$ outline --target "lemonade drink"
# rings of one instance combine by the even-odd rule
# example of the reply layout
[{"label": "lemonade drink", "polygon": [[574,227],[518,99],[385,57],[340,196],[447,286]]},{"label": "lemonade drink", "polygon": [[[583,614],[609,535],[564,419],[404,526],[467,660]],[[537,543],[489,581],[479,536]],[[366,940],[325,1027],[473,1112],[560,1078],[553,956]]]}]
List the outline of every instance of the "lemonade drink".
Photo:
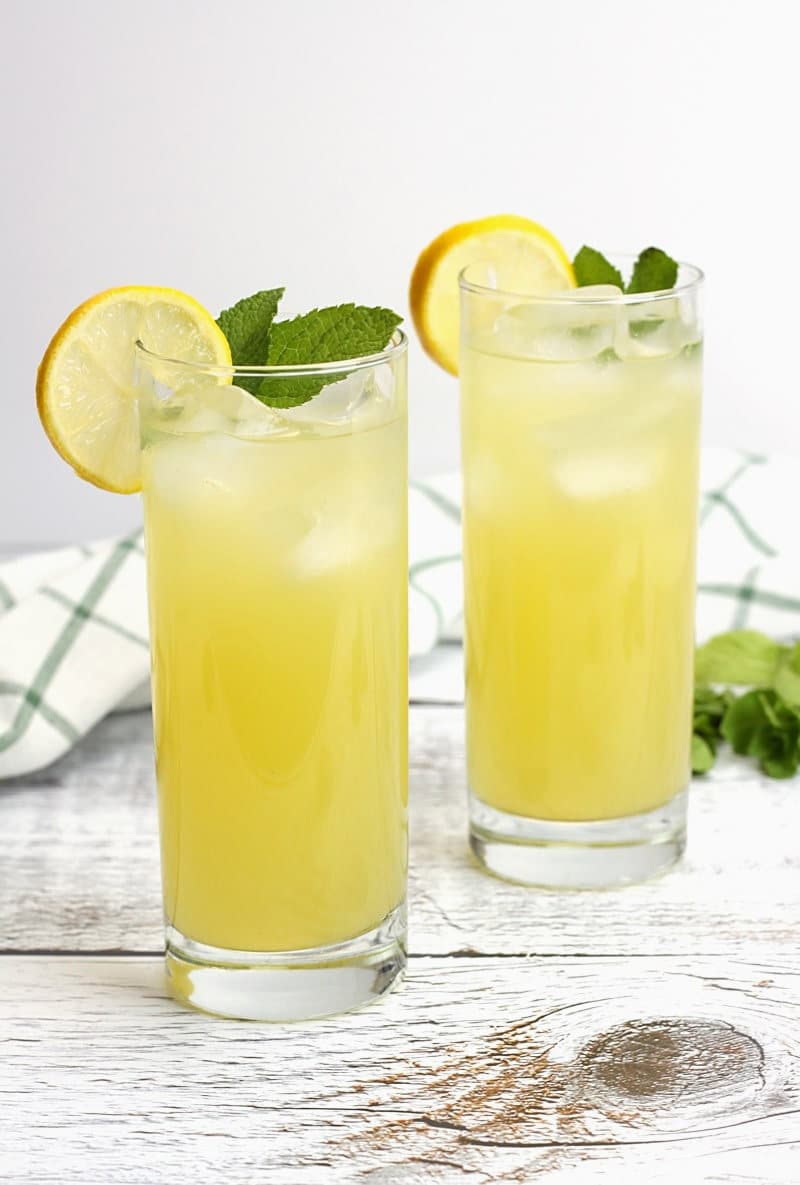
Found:
[{"label": "lemonade drink", "polygon": [[[547,823],[585,824],[648,815],[674,800],[688,784],[690,766],[695,550],[701,363],[696,307],[684,301],[537,303],[509,308],[508,299],[465,291],[461,362],[464,493],[468,777],[473,800],[473,831],[508,830],[512,842],[589,843],[588,830],[558,830]],[[630,828],[619,843],[637,842]],[[526,821],[546,821],[538,831]]]},{"label": "lemonade drink", "polygon": [[406,441],[404,372],[401,358],[377,371],[358,372],[294,411],[275,412],[231,386],[155,375],[155,395],[143,411],[143,481],[153,664],[153,705],[160,811],[163,887],[169,946],[183,959],[227,952],[305,952],[347,943],[393,922],[389,939],[396,941],[405,894],[407,773]]},{"label": "lemonade drink", "polygon": [[72,311],[50,340],[36,376],[37,411],[52,445],[79,476],[110,492],[144,494],[167,971],[173,994],[201,1009],[246,1020],[301,1020],[347,1011],[382,995],[398,982],[406,963],[405,927],[407,770],[406,339],[392,309],[349,302],[286,318],[278,314],[284,288],[260,289],[213,316],[196,299],[176,289],[131,284],[97,293]]}]

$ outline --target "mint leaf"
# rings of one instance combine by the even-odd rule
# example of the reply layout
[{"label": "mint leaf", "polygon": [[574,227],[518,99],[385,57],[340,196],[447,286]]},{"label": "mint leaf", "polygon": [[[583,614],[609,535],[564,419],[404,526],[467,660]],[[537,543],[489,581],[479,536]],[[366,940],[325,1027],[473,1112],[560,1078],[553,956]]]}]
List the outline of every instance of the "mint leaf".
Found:
[{"label": "mint leaf", "polygon": [[222,311],[217,319],[217,323],[229,342],[234,365],[247,365],[260,366],[266,363],[269,347],[271,326],[284,291],[283,287],[258,292],[239,301],[230,308]]},{"label": "mint leaf", "polygon": [[643,250],[638,257],[634,266],[631,278],[625,291],[630,294],[650,293],[673,288],[677,280],[678,264],[660,248],[648,247]]},{"label": "mint leaf", "polygon": [[715,636],[697,649],[695,657],[695,681],[699,684],[713,683],[752,686],[771,686],[776,675],[779,663],[787,648],[758,632],[749,630],[736,630]]},{"label": "mint leaf", "polygon": [[756,758],[763,772],[774,779],[794,777],[800,767],[800,644],[784,646],[755,631],[738,630],[719,635],[697,651],[696,677],[719,683],[749,684],[753,688],[736,698],[730,690],[718,692],[707,686],[695,686],[693,722],[692,767],[695,773],[704,773],[712,766],[720,738],[728,741],[736,753]]},{"label": "mint leaf", "polygon": [[787,779],[792,777],[798,772],[798,757],[787,750],[785,753],[763,759],[761,766],[764,772],[773,779]]},{"label": "mint leaf", "polygon": [[692,737],[691,754],[691,766],[694,774],[700,775],[709,771],[714,765],[716,754],[712,743],[695,733]]},{"label": "mint leaf", "polygon": [[713,766],[719,741],[721,737],[721,726],[726,712],[733,700],[733,695],[727,691],[719,693],[708,687],[699,687],[695,689],[694,702],[692,749],[691,759],[693,772],[697,774],[705,773]]},{"label": "mint leaf", "polygon": [[774,689],[786,704],[796,709],[800,709],[800,643],[797,643],[781,657],[773,682]]},{"label": "mint leaf", "polygon": [[773,691],[759,692],[765,721],[752,740],[751,753],[758,758],[762,769],[772,778],[787,778],[796,774],[800,760],[800,715],[782,701],[779,695]]},{"label": "mint leaf", "polygon": [[736,753],[742,755],[754,755],[758,745],[758,737],[767,722],[760,692],[752,690],[736,699],[727,712],[722,725],[722,735],[729,742]]},{"label": "mint leaf", "polygon": [[575,256],[573,266],[578,287],[583,287],[601,284],[608,284],[624,289],[623,280],[620,272],[597,250],[584,244]]},{"label": "mint leaf", "polygon": [[[345,304],[316,310],[292,319],[272,324],[266,361],[270,366],[291,366],[347,360],[379,352],[385,349],[402,318],[389,309]],[[326,385],[340,380],[344,373],[279,378],[273,375],[263,378],[256,393],[259,399],[272,406],[291,407],[304,403],[315,395]]]},{"label": "mint leaf", "polygon": [[[239,301],[230,308],[222,311],[216,321],[228,340],[234,365],[245,366],[261,366],[265,364],[269,347],[270,331],[284,288],[277,288],[258,292]],[[237,376],[237,385],[255,396],[261,381],[259,377]]]},{"label": "mint leaf", "polygon": [[800,713],[787,705],[773,689],[749,691],[733,703],[726,714],[722,730],[736,752],[757,758],[761,769],[772,778],[789,778],[796,773],[800,764]]}]

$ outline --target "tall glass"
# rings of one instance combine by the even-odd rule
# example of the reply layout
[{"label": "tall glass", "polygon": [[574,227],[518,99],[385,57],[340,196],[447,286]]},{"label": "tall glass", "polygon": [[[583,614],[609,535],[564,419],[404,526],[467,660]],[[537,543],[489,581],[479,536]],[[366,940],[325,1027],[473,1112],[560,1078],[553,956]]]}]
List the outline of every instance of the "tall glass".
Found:
[{"label": "tall glass", "polygon": [[[228,369],[176,363],[136,347],[143,447],[143,485],[151,631],[153,700],[168,975],[174,995],[196,1007],[216,1014],[260,1020],[302,1019],[347,1011],[387,992],[404,969],[407,856],[407,527],[406,339],[400,332],[382,354],[310,367]],[[326,386],[314,399],[296,408],[268,408],[250,393],[266,382],[271,398],[284,402],[324,379]]]},{"label": "tall glass", "polygon": [[701,272],[682,265],[675,289],[663,293],[621,297],[609,289],[542,298],[503,290],[503,275],[480,263],[461,276],[462,345],[460,367],[462,404],[468,769],[472,849],[486,868],[504,878],[545,887],[589,888],[634,882],[662,872],[679,858],[685,843],[692,707],[696,527],[701,380]]}]

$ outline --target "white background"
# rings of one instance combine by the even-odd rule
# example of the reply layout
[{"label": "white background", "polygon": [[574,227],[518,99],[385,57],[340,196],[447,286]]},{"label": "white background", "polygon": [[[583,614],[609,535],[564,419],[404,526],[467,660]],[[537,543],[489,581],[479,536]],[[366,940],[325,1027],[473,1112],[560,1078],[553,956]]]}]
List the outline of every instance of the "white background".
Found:
[{"label": "white background", "polygon": [[[73,306],[99,289],[124,283],[166,284],[189,291],[215,312],[257,288],[287,285],[286,313],[346,300],[391,305],[405,313],[408,277],[419,249],[442,228],[463,219],[506,210],[526,214],[552,228],[572,253],[585,241],[612,251],[656,243],[708,272],[706,441],[793,450],[799,422],[795,355],[798,345],[797,43],[790,0],[477,0],[138,0],[134,5],[108,0],[3,0],[0,76],[4,169],[0,198],[4,415],[0,432],[0,542],[88,539],[138,522],[139,500],[103,494],[78,480],[50,449],[37,422],[33,394],[36,365],[52,333]],[[457,464],[457,388],[411,344],[411,471],[420,475]]]}]

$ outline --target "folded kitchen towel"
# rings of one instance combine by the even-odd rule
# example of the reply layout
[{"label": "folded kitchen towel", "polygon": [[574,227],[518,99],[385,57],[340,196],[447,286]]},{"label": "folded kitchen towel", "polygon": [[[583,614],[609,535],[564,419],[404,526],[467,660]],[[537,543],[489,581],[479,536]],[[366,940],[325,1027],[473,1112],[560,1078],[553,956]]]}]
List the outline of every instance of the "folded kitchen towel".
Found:
[{"label": "folded kitchen towel", "polygon": [[[144,556],[141,531],[118,539],[23,556],[0,565],[0,779],[43,768],[67,751],[108,711],[148,704],[148,637]],[[768,458],[732,450],[708,449],[703,455],[698,582],[698,635],[701,639],[726,629],[748,626],[782,637],[800,633],[800,547],[796,527],[796,508],[800,501],[800,464],[788,456]],[[462,583],[460,544],[460,483],[458,473],[413,483],[409,493],[409,637],[413,697],[447,701],[464,695],[460,650],[438,644],[461,639]]]}]

